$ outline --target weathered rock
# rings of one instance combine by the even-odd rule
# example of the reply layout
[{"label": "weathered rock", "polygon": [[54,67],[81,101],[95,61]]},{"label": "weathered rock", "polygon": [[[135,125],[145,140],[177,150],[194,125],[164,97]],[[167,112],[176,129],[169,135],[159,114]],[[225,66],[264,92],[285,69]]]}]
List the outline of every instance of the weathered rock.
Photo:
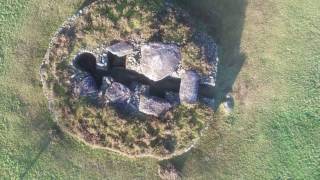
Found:
[{"label": "weathered rock", "polygon": [[104,78],[103,76],[102,83],[100,89],[100,90],[104,95],[106,91],[112,84],[113,82],[114,81],[112,77],[106,76]]},{"label": "weathered rock", "polygon": [[111,102],[116,103],[127,103],[127,102],[131,96],[131,92],[129,88],[122,84],[117,82],[113,82],[110,87],[106,89],[105,95]]},{"label": "weathered rock", "polygon": [[163,113],[173,107],[172,106],[168,101],[167,101],[163,99],[155,97],[149,97],[141,95],[140,98],[139,107],[139,111],[146,114],[151,115],[158,117]]},{"label": "weathered rock", "polygon": [[101,72],[104,72],[108,71],[110,64],[109,66],[109,62],[108,59],[107,54],[102,54],[99,58],[99,59],[96,65],[97,70]]},{"label": "weathered rock", "polygon": [[234,102],[233,98],[229,93],[227,96],[226,94],[225,101],[223,103],[224,110],[228,113],[231,113],[233,110],[234,106]]},{"label": "weathered rock", "polygon": [[171,44],[154,43],[150,43],[141,47],[141,56],[142,54],[141,63],[141,73],[142,73],[150,79],[154,81],[158,81],[168,76],[178,69],[181,59],[181,55],[178,46]]},{"label": "weathered rock", "polygon": [[198,74],[194,71],[186,71],[182,76],[181,81],[179,94],[180,100],[182,104],[192,104],[196,103],[198,99],[199,83],[200,78]]},{"label": "weathered rock", "polygon": [[80,81],[79,88],[80,92],[80,96],[85,96],[83,97],[90,96],[91,96],[97,93],[97,87],[96,82],[94,78],[91,76],[89,75],[85,77]]},{"label": "weathered rock", "polygon": [[130,44],[126,42],[122,42],[124,41],[117,43],[111,46],[107,47],[107,51],[108,51],[114,55],[118,56],[119,57],[123,57],[127,55],[132,53],[133,51],[133,46]]}]

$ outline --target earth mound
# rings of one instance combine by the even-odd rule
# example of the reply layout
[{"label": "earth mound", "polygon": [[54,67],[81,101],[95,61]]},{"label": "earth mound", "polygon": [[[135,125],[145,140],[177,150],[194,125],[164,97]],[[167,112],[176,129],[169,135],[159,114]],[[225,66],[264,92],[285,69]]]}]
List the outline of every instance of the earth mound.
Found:
[{"label": "earth mound", "polygon": [[171,4],[153,0],[148,2],[132,1],[96,1],[67,20],[53,38],[41,67],[41,76],[45,93],[49,101],[49,106],[59,126],[66,132],[90,145],[111,150],[133,157],[149,156],[161,159],[169,158],[189,150],[200,137],[207,124],[213,118],[213,110],[210,106],[213,101],[218,61],[217,46],[212,38],[204,32],[196,28],[196,24],[186,12]]}]

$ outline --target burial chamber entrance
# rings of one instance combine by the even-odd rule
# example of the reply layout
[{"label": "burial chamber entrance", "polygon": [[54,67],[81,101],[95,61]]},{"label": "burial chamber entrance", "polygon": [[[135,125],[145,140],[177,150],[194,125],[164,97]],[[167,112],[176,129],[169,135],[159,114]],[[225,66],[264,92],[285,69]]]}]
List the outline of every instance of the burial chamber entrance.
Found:
[{"label": "burial chamber entrance", "polygon": [[91,53],[86,52],[80,54],[76,57],[74,62],[74,66],[80,70],[86,72],[92,76],[93,77],[98,88],[100,88],[102,84],[102,80],[103,76],[98,73],[97,72],[97,61],[96,56],[95,56]]}]

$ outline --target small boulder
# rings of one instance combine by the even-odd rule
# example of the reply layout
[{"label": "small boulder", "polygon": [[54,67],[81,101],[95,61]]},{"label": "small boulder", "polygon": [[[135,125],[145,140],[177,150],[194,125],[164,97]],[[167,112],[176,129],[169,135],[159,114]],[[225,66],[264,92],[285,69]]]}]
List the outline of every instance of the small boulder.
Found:
[{"label": "small boulder", "polygon": [[99,59],[96,65],[97,70],[101,72],[107,72],[109,68],[110,65],[108,59],[107,54],[102,54]]},{"label": "small boulder", "polygon": [[169,102],[163,99],[155,97],[149,97],[141,95],[140,98],[139,107],[139,111],[146,114],[156,116],[154,117],[158,117],[166,111],[173,107],[172,106]]},{"label": "small boulder", "polygon": [[142,73],[150,79],[154,81],[158,81],[161,80],[170,75],[178,69],[181,59],[181,54],[178,46],[173,44],[151,43],[148,44],[141,47],[141,56],[142,54],[141,63],[141,73]]},{"label": "small boulder", "polygon": [[182,76],[181,81],[179,94],[180,100],[182,104],[194,104],[197,102],[198,98],[199,84],[200,78],[198,74],[194,71],[186,71]]},{"label": "small boulder", "polygon": [[91,76],[89,75],[85,77],[80,81],[80,82],[79,86],[80,96],[86,97],[87,96],[91,96],[97,93],[97,88],[98,90],[95,79]]},{"label": "small boulder", "polygon": [[131,96],[131,92],[129,88],[122,84],[117,82],[113,82],[106,90],[105,95],[111,102],[119,104],[125,103],[129,100]]},{"label": "small boulder", "polygon": [[130,43],[124,42],[123,41],[118,43],[117,43],[111,46],[107,47],[107,51],[119,57],[123,57],[132,53],[133,51],[133,45],[129,44]]},{"label": "small boulder", "polygon": [[233,111],[234,105],[234,101],[233,97],[229,94],[227,96],[226,94],[225,101],[223,103],[223,107],[225,112],[227,113],[231,113]]}]

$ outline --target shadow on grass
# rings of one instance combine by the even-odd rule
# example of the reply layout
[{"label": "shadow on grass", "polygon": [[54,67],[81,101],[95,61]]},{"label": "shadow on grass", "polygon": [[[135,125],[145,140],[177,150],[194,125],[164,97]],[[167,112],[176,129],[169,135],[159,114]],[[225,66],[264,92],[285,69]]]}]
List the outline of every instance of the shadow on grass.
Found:
[{"label": "shadow on grass", "polygon": [[[247,3],[247,0],[172,0],[176,3],[189,12],[197,20],[202,21],[207,26],[208,32],[216,41],[219,47],[219,54],[220,62],[218,70],[217,82],[215,92],[215,99],[217,103],[217,107],[224,101],[227,94],[232,91],[233,86],[240,71],[245,62],[246,56],[240,52],[240,46]],[[189,156],[195,152],[193,149],[192,151],[171,160],[171,161],[178,169],[182,170]]]},{"label": "shadow on grass", "polygon": [[52,125],[52,126],[50,129],[48,134],[45,134],[43,138],[41,138],[40,145],[40,149],[39,151],[33,159],[28,164],[25,171],[20,175],[20,179],[25,179],[26,176],[29,172],[34,166],[37,162],[43,153],[49,148],[50,144],[54,141],[59,141],[63,139],[64,139],[64,135],[60,129],[57,125]]},{"label": "shadow on grass", "polygon": [[197,0],[198,1],[190,0],[173,0],[187,10],[194,17],[198,20],[202,21],[207,27],[208,33],[217,41],[219,48],[219,52],[220,62],[218,70],[217,82],[215,94],[218,104],[220,104],[223,100],[226,94],[232,91],[233,85],[245,61],[245,55],[240,52],[240,46],[246,7],[248,2],[245,0]]},{"label": "shadow on grass", "polygon": [[20,179],[25,179],[25,178],[28,173],[36,163],[42,154],[43,152],[47,150],[50,144],[51,140],[50,136],[45,135],[47,136],[43,137],[40,143],[40,148],[41,146],[40,150],[32,160],[27,166],[26,170],[20,175]]}]

